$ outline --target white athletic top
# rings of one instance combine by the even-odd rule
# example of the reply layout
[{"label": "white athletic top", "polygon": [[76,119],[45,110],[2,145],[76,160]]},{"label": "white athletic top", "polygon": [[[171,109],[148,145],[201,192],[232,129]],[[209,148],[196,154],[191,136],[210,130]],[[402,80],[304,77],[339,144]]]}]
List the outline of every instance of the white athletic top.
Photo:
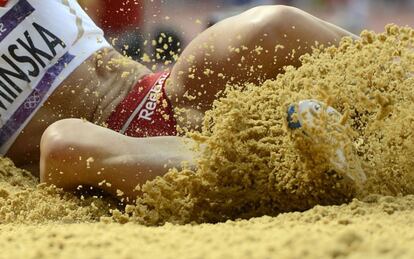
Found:
[{"label": "white athletic top", "polygon": [[104,38],[102,29],[98,28],[82,9],[75,0],[12,0],[4,7],[0,7],[0,155],[4,155],[22,130],[45,101],[60,84],[65,79],[86,59],[99,49],[111,46]]}]

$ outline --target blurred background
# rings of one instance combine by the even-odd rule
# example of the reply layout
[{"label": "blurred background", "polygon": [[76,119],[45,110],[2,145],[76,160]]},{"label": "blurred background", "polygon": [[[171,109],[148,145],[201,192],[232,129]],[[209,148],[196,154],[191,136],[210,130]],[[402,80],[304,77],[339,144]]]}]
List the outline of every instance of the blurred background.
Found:
[{"label": "blurred background", "polygon": [[363,28],[381,32],[386,24],[393,23],[414,27],[414,0],[202,0],[198,1],[192,0],[77,0],[87,12],[105,32],[107,38],[118,49],[134,59],[153,64],[153,70],[157,69],[157,65],[166,66],[174,62],[181,50],[199,33],[215,23],[225,18],[239,13],[254,6],[270,4],[283,4],[298,7],[318,17],[340,26],[358,35]]}]

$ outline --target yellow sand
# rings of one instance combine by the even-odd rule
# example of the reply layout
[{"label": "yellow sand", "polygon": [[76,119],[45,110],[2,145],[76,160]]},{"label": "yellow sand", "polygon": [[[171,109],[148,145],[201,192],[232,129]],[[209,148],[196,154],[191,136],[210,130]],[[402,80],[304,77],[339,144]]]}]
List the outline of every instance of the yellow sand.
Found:
[{"label": "yellow sand", "polygon": [[[242,88],[228,89],[226,97],[216,102],[212,111],[207,114],[202,133],[192,134],[194,139],[206,146],[196,171],[185,170],[181,172],[175,170],[142,186],[144,193],[135,206],[127,206],[124,212],[113,210],[110,200],[78,197],[46,186],[36,186],[38,181],[24,171],[14,168],[9,160],[0,158],[0,241],[3,258],[75,258],[85,254],[93,258],[131,258],[139,256],[151,258],[266,258],[278,256],[282,258],[361,257],[413,258],[414,254],[414,196],[414,138],[413,134],[414,84],[414,33],[411,29],[388,26],[384,34],[362,33],[360,41],[354,42],[345,38],[338,48],[316,49],[313,54],[302,57],[303,65],[299,69],[287,68],[285,74],[258,87],[249,85]],[[312,147],[301,132],[288,130],[286,123],[286,110],[289,104],[303,99],[317,99],[328,103],[345,115],[336,127],[340,127],[347,154],[357,154],[351,157],[353,164],[360,164],[368,176],[368,181],[361,186],[348,181],[343,172],[334,172],[326,158],[335,151],[324,143]],[[322,136],[337,134],[323,125],[324,117],[316,133]],[[194,225],[174,226],[167,222],[181,224],[190,223]],[[236,219],[258,217],[247,222]],[[227,222],[210,225],[196,225],[203,223]],[[165,225],[161,227],[146,227],[142,225]],[[110,222],[130,223],[125,225]],[[337,207],[327,205],[344,204]]]},{"label": "yellow sand", "polygon": [[407,196],[403,198],[371,196],[364,202],[354,201],[349,204],[336,207],[326,207],[318,206],[306,212],[301,213],[297,212],[279,215],[278,217],[264,217],[241,221],[212,224],[176,226],[169,224],[162,227],[147,227],[130,223],[124,225],[116,224],[90,223],[64,224],[53,223],[38,225],[27,224],[21,225],[0,225],[0,239],[1,249],[0,258],[224,258],[345,258],[412,258],[414,254],[413,242],[414,238],[414,196]]},{"label": "yellow sand", "polygon": [[[389,195],[405,195],[414,193],[414,137],[412,133],[414,118],[412,114],[414,107],[414,30],[390,25],[383,34],[378,35],[365,31],[361,35],[361,40],[354,42],[349,38],[344,38],[338,48],[331,47],[324,50],[316,49],[313,54],[302,56],[303,65],[298,69],[288,66],[286,73],[278,76],[277,81],[268,81],[259,87],[249,85],[241,89],[228,89],[226,96],[215,103],[214,107],[206,116],[202,133],[193,137],[205,145],[206,149],[195,172],[187,170],[180,172],[174,171],[143,186],[144,196],[138,200],[136,207],[127,208],[130,220],[150,225],[168,222],[184,223],[195,222],[213,222],[264,215],[276,215],[282,212],[310,209],[317,204],[327,205],[344,203],[354,197],[362,198],[369,193],[379,193]],[[337,126],[342,129],[342,135],[351,164],[360,164],[369,178],[364,186],[352,184],[330,166],[328,158],[333,156],[336,150],[325,143],[313,146],[300,132],[289,130],[286,124],[286,113],[288,105],[306,99],[316,99],[328,103],[343,114],[347,114]],[[331,130],[322,122],[316,133],[328,139],[337,132]]]}]

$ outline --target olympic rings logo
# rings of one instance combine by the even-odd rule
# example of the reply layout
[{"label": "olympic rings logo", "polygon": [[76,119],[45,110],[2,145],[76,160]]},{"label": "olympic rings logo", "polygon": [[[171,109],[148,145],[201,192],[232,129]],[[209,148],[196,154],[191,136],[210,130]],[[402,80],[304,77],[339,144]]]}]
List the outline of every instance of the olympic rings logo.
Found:
[{"label": "olympic rings logo", "polygon": [[27,98],[24,104],[24,108],[27,109],[34,109],[40,103],[41,99],[41,98],[38,92],[36,91],[34,91],[31,96]]}]

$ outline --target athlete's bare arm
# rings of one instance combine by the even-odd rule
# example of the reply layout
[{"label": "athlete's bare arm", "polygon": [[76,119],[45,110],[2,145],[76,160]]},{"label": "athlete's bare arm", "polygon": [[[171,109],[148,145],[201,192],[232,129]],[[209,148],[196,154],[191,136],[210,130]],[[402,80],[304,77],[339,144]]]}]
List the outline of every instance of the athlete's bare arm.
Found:
[{"label": "athlete's bare arm", "polygon": [[67,119],[55,123],[48,128],[42,138],[41,145],[42,155],[40,163],[41,172],[40,177],[42,182],[50,183],[67,190],[75,190],[79,185],[90,186],[104,190],[119,198],[127,198],[126,202],[132,202],[139,193],[135,188],[138,184],[143,184],[147,181],[164,174],[172,167],[181,168],[182,162],[187,161],[187,166],[194,166],[197,153],[194,149],[193,142],[189,139],[177,137],[134,138],[125,136],[110,130],[79,119]]}]

